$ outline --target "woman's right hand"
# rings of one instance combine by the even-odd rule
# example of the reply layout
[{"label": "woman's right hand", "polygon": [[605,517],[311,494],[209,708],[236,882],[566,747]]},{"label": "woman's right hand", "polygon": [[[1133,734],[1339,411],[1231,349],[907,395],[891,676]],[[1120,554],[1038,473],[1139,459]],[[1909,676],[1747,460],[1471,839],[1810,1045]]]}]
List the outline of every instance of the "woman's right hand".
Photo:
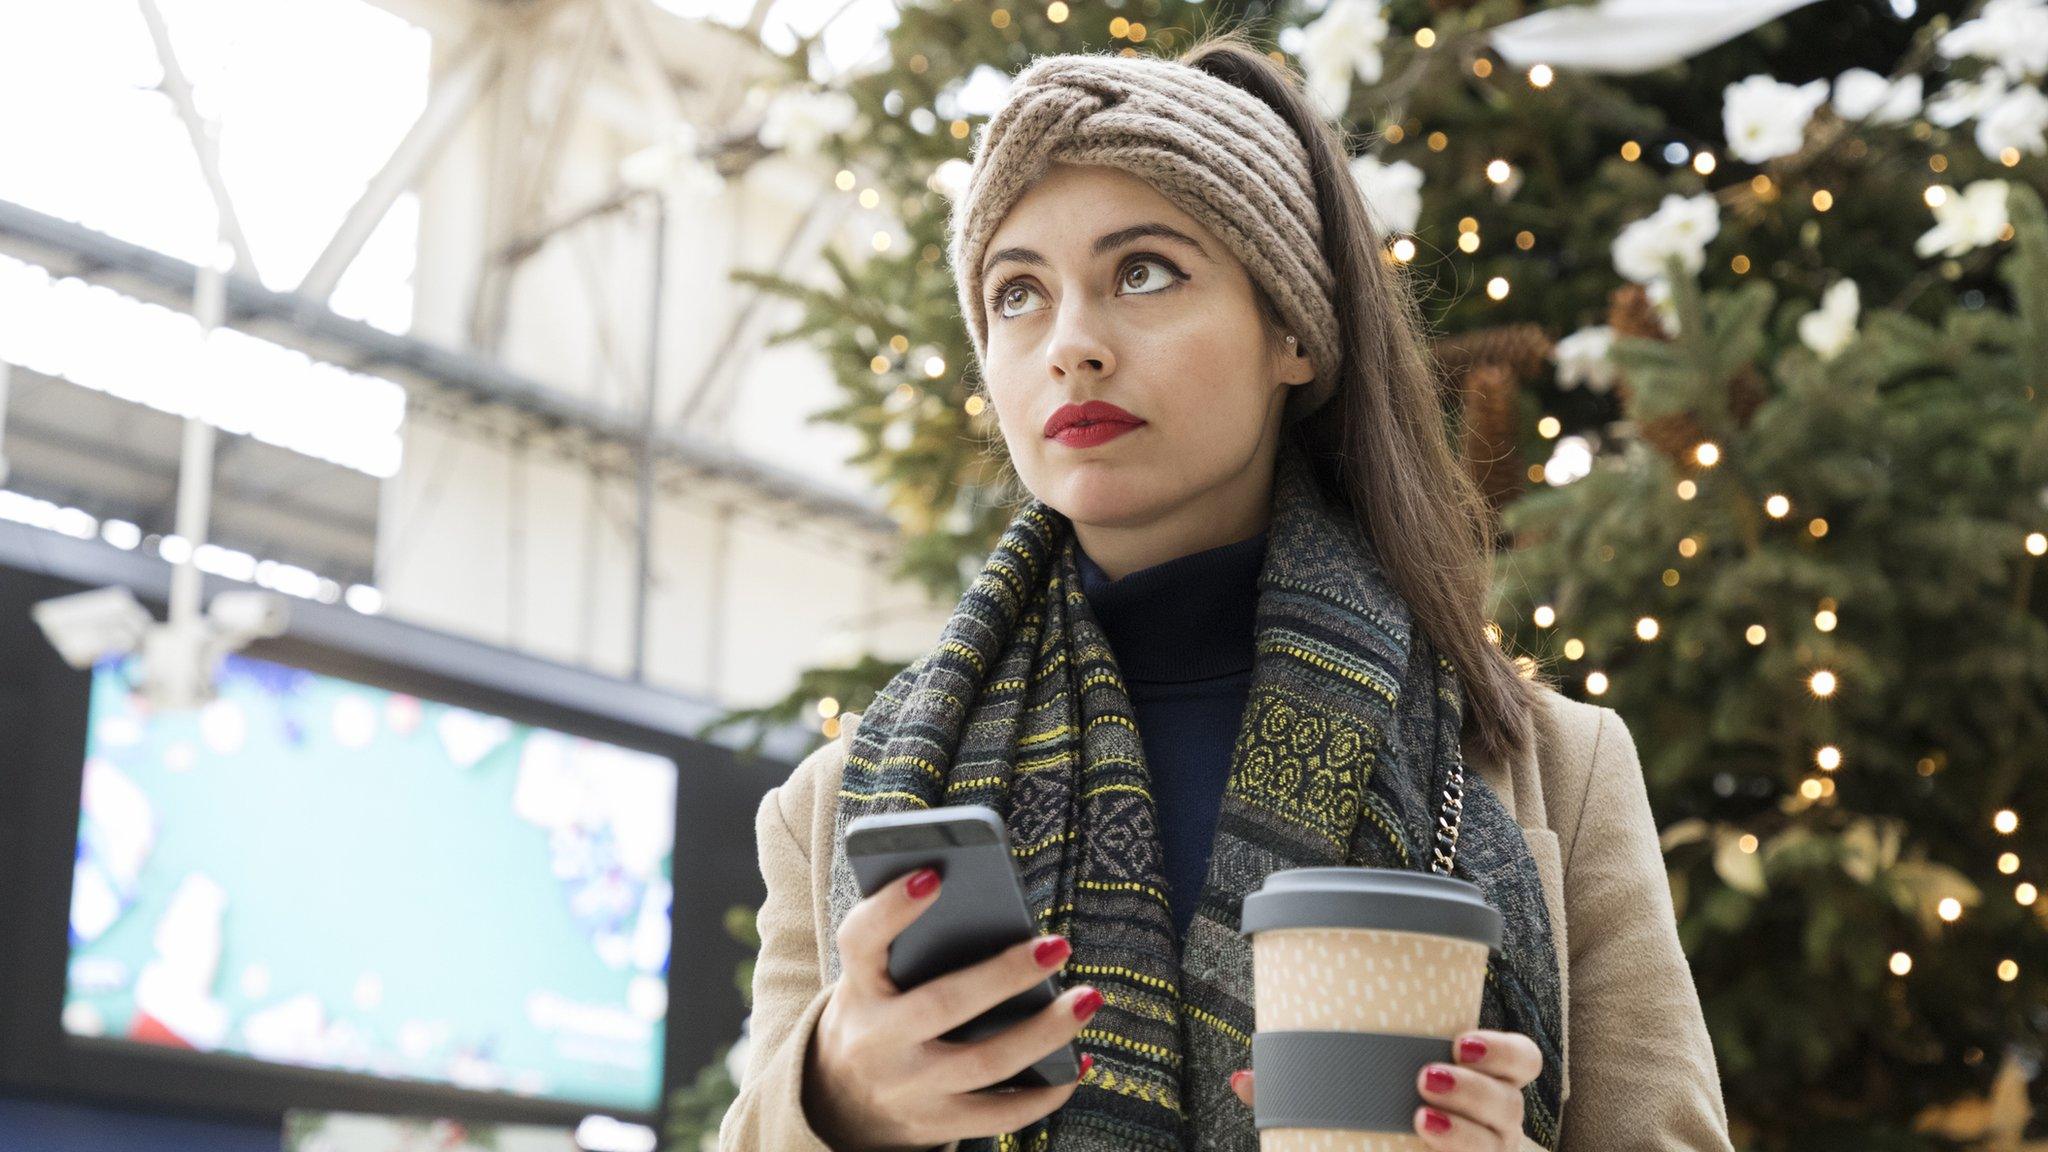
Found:
[{"label": "woman's right hand", "polygon": [[[1018,1073],[1073,1039],[1103,1001],[1092,986],[1070,987],[1034,1015],[992,1035],[966,1042],[938,1040],[940,1035],[1038,983],[1064,963],[1070,950],[1063,936],[1041,935],[903,992],[887,973],[888,948],[896,936],[936,900],[938,873],[925,867],[857,901],[836,932],[843,967],[818,1021],[804,1071],[803,1103],[812,1128],[838,1152],[921,1152],[957,1140],[1013,1131],[1056,1111],[1072,1094],[1079,1083],[975,1093]],[[1081,1057],[1084,1075],[1091,1058]]]}]

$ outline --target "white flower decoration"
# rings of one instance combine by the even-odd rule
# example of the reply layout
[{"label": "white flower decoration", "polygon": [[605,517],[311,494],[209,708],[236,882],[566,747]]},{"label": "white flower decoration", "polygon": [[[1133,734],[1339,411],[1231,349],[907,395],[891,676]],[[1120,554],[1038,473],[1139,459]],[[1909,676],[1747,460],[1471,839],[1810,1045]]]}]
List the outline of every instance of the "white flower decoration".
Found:
[{"label": "white flower decoration", "polygon": [[1834,82],[1832,103],[1836,112],[1846,120],[1857,121],[1867,120],[1876,125],[1903,123],[1920,112],[1923,89],[1922,76],[1910,73],[1894,82],[1867,68],[1852,68],[1839,75]]},{"label": "white flower decoration", "polygon": [[1974,138],[1984,154],[1995,159],[2008,147],[2037,154],[2048,152],[2048,97],[2037,86],[2014,87],[1979,117]]},{"label": "white flower decoration", "polygon": [[1557,366],[1557,379],[1561,388],[1584,387],[1592,392],[1605,393],[1610,390],[1618,375],[1617,366],[1608,358],[1615,336],[1611,326],[1603,324],[1583,328],[1558,341],[1550,352]]},{"label": "white flower decoration", "polygon": [[764,146],[802,156],[817,155],[824,141],[851,128],[857,116],[857,107],[852,97],[842,91],[828,90],[789,89],[778,93],[770,104],[759,130],[759,139]]},{"label": "white flower decoration", "polygon": [[1955,27],[1941,36],[1936,45],[1942,55],[1952,58],[1972,56],[1996,62],[2007,73],[2017,76],[2037,76],[2048,72],[2048,4],[2040,0],[1988,0],[1978,17]]},{"label": "white flower decoration", "polygon": [[1944,185],[1947,195],[1932,208],[1937,224],[1915,242],[1915,252],[1923,258],[1936,254],[1952,257],[1997,242],[2008,223],[2007,205],[2008,185],[2004,180],[1986,179],[1972,182],[1958,195],[1954,189]]},{"label": "white flower decoration", "polygon": [[950,201],[957,201],[966,190],[971,172],[971,164],[962,158],[954,157],[941,162],[926,179],[927,187],[939,192]]},{"label": "white flower decoration", "polygon": [[1927,102],[1925,111],[1928,120],[1940,127],[1953,127],[1963,121],[1980,115],[1992,107],[2006,94],[2009,84],[2008,77],[1999,67],[1987,67],[1975,80],[1951,80]]},{"label": "white flower decoration", "polygon": [[1766,74],[1756,74],[1724,87],[1723,122],[1730,152],[1744,162],[1757,163],[1799,151],[1806,128],[1817,108],[1827,100],[1829,83],[1818,79],[1799,86],[1780,82]]},{"label": "white flower decoration", "polygon": [[1420,191],[1424,177],[1423,171],[1405,159],[1386,164],[1371,154],[1363,154],[1352,159],[1350,167],[1376,226],[1385,233],[1412,233],[1416,230],[1421,209]]},{"label": "white flower decoration", "polygon": [[1653,312],[1666,336],[1677,337],[1681,327],[1675,299],[1668,279],[1660,277],[1647,283],[1646,294],[1653,307]]},{"label": "white flower decoration", "polygon": [[1711,193],[1703,193],[1688,197],[1668,192],[1652,215],[1625,226],[1613,245],[1613,260],[1618,271],[1632,281],[1652,285],[1664,277],[1667,257],[1676,254],[1686,272],[1698,272],[1704,265],[1705,248],[1718,232],[1718,205]]},{"label": "white flower decoration", "polygon": [[1382,0],[1332,0],[1319,17],[1303,26],[1300,55],[1308,89],[1330,118],[1341,118],[1348,104],[1354,78],[1369,84],[1379,82],[1384,64],[1381,49],[1389,30]]},{"label": "white flower decoration", "polygon": [[1853,280],[1844,277],[1829,287],[1824,294],[1819,308],[1800,317],[1797,328],[1801,341],[1819,355],[1822,360],[1832,360],[1854,339],[1860,302],[1858,286]]},{"label": "white flower decoration", "polygon": [[628,155],[619,162],[618,173],[622,182],[639,189],[657,189],[685,199],[708,198],[723,192],[725,181],[713,162],[701,154],[699,135],[695,126],[687,122],[676,122],[668,139],[655,142]]}]

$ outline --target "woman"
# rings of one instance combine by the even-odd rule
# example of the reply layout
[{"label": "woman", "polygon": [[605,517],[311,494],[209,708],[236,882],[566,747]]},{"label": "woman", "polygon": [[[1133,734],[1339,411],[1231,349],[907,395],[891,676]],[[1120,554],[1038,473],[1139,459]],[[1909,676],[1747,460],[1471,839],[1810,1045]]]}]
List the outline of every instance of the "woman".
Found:
[{"label": "woman", "polygon": [[[1429,1149],[1729,1149],[1715,1060],[1679,940],[1632,735],[1613,710],[1572,700],[1518,671],[1484,631],[1489,541],[1482,502],[1448,445],[1412,302],[1386,266],[1336,133],[1310,110],[1293,75],[1233,34],[1213,35],[1176,60],[1072,53],[1033,61],[977,141],[969,182],[954,205],[950,259],[1007,456],[1029,495],[937,643],[762,800],[755,825],[766,889],[744,1086],[720,1129],[726,1152],[873,1152],[902,1149],[1254,1149],[1250,943],[1237,932],[1242,897],[1275,869],[1334,864],[1441,869],[1478,885],[1506,922],[1489,967],[1479,1026],[1418,1075],[1414,1131]],[[985,803],[1004,815],[1029,902],[1047,933],[905,992],[885,973],[888,943],[930,903],[939,881],[929,868],[860,898],[843,855],[846,823],[860,814],[959,803]],[[935,1038],[1054,971],[1068,977],[1057,1001],[1002,1033],[966,1044]],[[1079,1083],[997,1093],[978,1092],[1073,1040],[1085,1056]]]}]

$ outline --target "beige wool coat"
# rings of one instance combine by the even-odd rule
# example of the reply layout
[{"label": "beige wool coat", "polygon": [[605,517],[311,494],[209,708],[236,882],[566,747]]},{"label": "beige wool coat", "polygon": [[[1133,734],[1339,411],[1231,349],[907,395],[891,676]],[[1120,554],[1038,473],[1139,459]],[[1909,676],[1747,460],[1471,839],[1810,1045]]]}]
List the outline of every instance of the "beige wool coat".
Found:
[{"label": "beige wool coat", "polygon": [[[1716,1061],[1691,973],[1679,943],[1668,881],[1636,746],[1619,713],[1544,688],[1534,750],[1516,763],[1496,765],[1468,752],[1467,767],[1485,778],[1522,828],[1542,881],[1563,980],[1564,1028],[1560,1149],[1568,1152],[1732,1152]],[[832,989],[820,985],[827,951],[836,947],[825,908],[841,769],[860,714],[848,713],[838,736],[811,753],[759,803],[754,830],[767,895],[756,919],[762,943],[753,976],[752,1016],[742,1086],[719,1131],[720,1152],[838,1152],[811,1128],[802,1105],[802,1084],[808,1045]],[[935,1152],[957,1152],[957,1140]],[[1538,1146],[1523,1137],[1523,1152]]]}]

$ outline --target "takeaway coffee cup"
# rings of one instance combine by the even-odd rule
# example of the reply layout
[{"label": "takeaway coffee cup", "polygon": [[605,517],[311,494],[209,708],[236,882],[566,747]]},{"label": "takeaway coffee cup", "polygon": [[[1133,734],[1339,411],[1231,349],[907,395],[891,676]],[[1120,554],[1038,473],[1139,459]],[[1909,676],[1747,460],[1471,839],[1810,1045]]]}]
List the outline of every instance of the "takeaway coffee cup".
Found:
[{"label": "takeaway coffee cup", "polygon": [[1500,944],[1503,919],[1473,884],[1438,873],[1336,865],[1275,871],[1242,902],[1241,933],[1252,938],[1255,1011],[1252,1063],[1255,1074],[1254,1117],[1262,1152],[1411,1152],[1424,1147],[1412,1119],[1423,1101],[1417,1086],[1423,1065],[1452,1062],[1452,1038],[1477,1026],[1488,954]]}]

